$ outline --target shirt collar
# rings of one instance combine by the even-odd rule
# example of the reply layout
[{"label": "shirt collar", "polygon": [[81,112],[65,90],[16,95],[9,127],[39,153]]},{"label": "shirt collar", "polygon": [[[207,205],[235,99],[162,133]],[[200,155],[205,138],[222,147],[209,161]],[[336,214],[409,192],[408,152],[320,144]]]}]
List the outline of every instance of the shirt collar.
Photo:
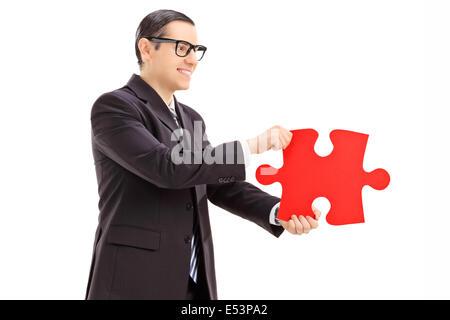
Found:
[{"label": "shirt collar", "polygon": [[168,106],[170,109],[175,110],[174,99],[173,94],[172,97],[171,102]]}]

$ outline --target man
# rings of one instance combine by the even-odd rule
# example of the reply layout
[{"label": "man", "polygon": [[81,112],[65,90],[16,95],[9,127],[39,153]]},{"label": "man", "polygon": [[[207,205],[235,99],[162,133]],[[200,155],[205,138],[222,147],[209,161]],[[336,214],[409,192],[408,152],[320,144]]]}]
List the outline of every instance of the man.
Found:
[{"label": "man", "polygon": [[[271,195],[244,181],[251,154],[284,148],[289,144],[292,134],[281,126],[274,126],[262,134],[251,139],[227,142],[213,148],[207,139],[198,139],[194,133],[200,129],[200,137],[206,137],[204,120],[195,110],[179,102],[174,95],[175,90],[186,90],[198,63],[207,48],[198,44],[194,22],[182,13],[170,10],[158,10],[144,18],[137,30],[135,47],[141,75],[133,74],[127,84],[121,88],[101,95],[95,102],[91,110],[92,146],[98,184],[100,214],[85,299],[217,299],[213,246],[209,218],[207,200],[230,212],[255,223],[278,238],[285,229],[294,234],[306,233],[317,227],[320,211],[316,210],[316,219],[293,216],[289,221],[276,221],[276,214],[280,199]],[[213,158],[214,162],[206,161],[208,155]],[[194,162],[192,158],[192,145],[194,150]]]}]

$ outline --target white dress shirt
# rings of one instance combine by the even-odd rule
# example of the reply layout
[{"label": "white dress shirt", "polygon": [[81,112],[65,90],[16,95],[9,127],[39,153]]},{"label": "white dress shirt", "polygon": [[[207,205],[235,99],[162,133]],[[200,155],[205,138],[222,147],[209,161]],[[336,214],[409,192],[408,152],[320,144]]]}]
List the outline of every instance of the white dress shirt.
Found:
[{"label": "white dress shirt", "polygon": [[[248,143],[246,139],[240,139],[238,140],[241,144],[243,149],[244,156],[244,160],[245,168],[249,167],[251,154],[250,149]],[[280,202],[277,202],[272,208],[269,214],[269,222],[270,224],[280,226],[281,224],[276,220],[275,219],[275,212],[278,207],[279,209]],[[172,97],[171,101],[167,108],[171,109],[175,114],[174,98]]]}]

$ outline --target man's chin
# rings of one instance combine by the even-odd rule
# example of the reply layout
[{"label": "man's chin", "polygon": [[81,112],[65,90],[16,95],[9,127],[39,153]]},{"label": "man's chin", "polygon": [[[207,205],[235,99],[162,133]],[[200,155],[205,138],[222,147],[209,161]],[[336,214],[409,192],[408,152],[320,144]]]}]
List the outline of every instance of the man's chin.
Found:
[{"label": "man's chin", "polygon": [[185,83],[187,84],[182,84],[178,85],[177,91],[178,90],[188,90],[190,86],[190,83]]}]

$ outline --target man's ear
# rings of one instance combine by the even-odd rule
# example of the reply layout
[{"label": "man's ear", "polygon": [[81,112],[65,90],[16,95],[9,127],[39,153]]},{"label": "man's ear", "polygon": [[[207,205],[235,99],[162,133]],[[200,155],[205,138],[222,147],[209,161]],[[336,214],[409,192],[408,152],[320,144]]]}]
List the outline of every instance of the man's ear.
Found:
[{"label": "man's ear", "polygon": [[153,52],[154,49],[151,42],[148,39],[142,38],[138,41],[138,47],[140,51],[141,55],[141,59],[143,62],[146,61],[152,60]]}]

